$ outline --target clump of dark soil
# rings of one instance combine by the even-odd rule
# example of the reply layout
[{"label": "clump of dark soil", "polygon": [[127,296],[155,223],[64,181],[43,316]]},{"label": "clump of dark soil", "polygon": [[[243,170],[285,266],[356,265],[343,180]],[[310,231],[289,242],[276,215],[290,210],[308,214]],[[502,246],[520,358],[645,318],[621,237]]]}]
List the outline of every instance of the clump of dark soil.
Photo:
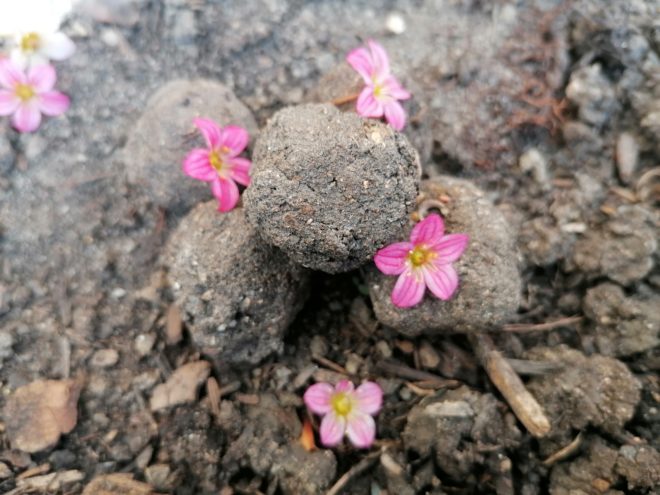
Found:
[{"label": "clump of dark soil", "polygon": [[413,209],[418,189],[420,166],[416,153],[405,137],[383,124],[373,120],[365,120],[352,113],[341,113],[333,105],[309,105],[283,109],[273,116],[263,131],[255,148],[253,182],[245,195],[245,207],[249,220],[265,241],[279,248],[294,261],[307,267],[332,273],[355,269],[370,259],[378,249],[393,239],[398,229],[404,225]]},{"label": "clump of dark soil", "polygon": [[[513,233],[505,218],[488,199],[485,193],[468,181],[445,176],[440,176],[422,183],[420,200],[422,208],[436,208],[440,210],[445,220],[446,233],[468,233],[470,240],[466,251],[454,265],[459,275],[460,289],[454,298],[446,302],[427,296],[420,305],[410,309],[402,309],[395,307],[390,298],[397,277],[385,276],[372,267],[368,277],[370,295],[376,315],[381,322],[409,336],[415,336],[422,333],[437,334],[457,332],[472,332],[487,331],[511,318],[519,306],[521,287],[517,255]],[[407,239],[411,226],[400,230],[399,240]]]},{"label": "clump of dark soil", "polygon": [[214,200],[199,205],[183,219],[169,241],[164,262],[168,269],[168,280],[195,344],[221,366],[256,364],[272,353],[282,352],[284,332],[302,306],[309,275],[305,269],[292,263],[276,248],[266,245],[247,221],[243,209],[238,208],[225,215],[219,215]]}]

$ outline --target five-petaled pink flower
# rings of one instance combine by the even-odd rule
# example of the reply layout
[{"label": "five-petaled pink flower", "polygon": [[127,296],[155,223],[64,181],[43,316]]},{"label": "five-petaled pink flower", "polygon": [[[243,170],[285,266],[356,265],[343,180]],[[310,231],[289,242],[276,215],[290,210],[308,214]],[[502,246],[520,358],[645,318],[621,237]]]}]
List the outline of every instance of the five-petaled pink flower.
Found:
[{"label": "five-petaled pink flower", "polygon": [[49,116],[56,116],[64,113],[69,107],[70,101],[68,96],[53,90],[56,80],[56,71],[51,65],[38,65],[30,68],[26,73],[10,59],[0,59],[0,116],[12,115],[12,124],[19,132],[31,132],[37,129],[41,123],[42,113]]},{"label": "five-petaled pink flower", "polygon": [[202,118],[196,118],[193,122],[205,139],[209,149],[195,148],[185,158],[183,164],[183,172],[193,178],[210,183],[212,192],[219,203],[218,211],[225,212],[232,210],[238,201],[239,197],[239,192],[236,182],[245,186],[250,184],[250,176],[251,160],[237,156],[246,148],[249,139],[248,132],[243,128],[236,126],[227,126],[221,129],[213,120]]},{"label": "five-petaled pink flower", "polygon": [[398,307],[405,308],[414,306],[422,300],[426,287],[437,297],[442,300],[450,300],[458,286],[458,275],[451,263],[457,260],[465,250],[469,241],[469,236],[465,234],[444,234],[444,222],[438,214],[432,213],[413,227],[410,237],[410,242],[401,242],[392,244],[378,251],[374,257],[374,261],[379,270],[386,275],[399,275],[391,296],[393,304]]},{"label": "five-petaled pink flower", "polygon": [[369,448],[375,440],[376,428],[375,422],[372,416],[381,410],[383,392],[379,385],[373,382],[365,382],[355,389],[353,383],[347,380],[342,380],[334,387],[327,383],[318,383],[309,387],[304,395],[304,401],[308,408],[316,414],[323,416],[320,427],[320,438],[323,445],[330,447],[338,445],[346,434],[353,445],[359,448]]},{"label": "five-petaled pink flower", "polygon": [[401,131],[405,125],[406,117],[405,112],[398,100],[405,100],[410,98],[411,94],[403,88],[390,71],[388,56],[382,45],[370,39],[367,43],[368,48],[360,47],[350,52],[347,57],[347,61],[362,77],[366,85],[359,95],[356,106],[358,114],[364,117],[380,118],[384,116],[388,123],[395,129]]}]

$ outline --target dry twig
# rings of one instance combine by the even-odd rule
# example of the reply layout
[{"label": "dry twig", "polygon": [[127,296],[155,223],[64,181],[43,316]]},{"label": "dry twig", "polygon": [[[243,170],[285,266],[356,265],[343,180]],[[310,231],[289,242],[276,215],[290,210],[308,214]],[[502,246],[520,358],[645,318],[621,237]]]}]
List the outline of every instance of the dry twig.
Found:
[{"label": "dry twig", "polygon": [[349,482],[354,478],[371,467],[381,455],[382,451],[378,451],[367,455],[357,464],[351,468],[339,478],[335,484],[326,492],[326,495],[338,495]]},{"label": "dry twig", "polygon": [[531,323],[521,323],[507,324],[502,327],[503,331],[514,332],[520,332],[541,331],[550,330],[561,327],[570,325],[581,322],[584,318],[581,316],[573,316],[558,319],[554,321],[535,324]]},{"label": "dry twig", "polygon": [[490,336],[483,334],[470,335],[470,340],[477,356],[492,382],[505,398],[513,411],[529,432],[536,438],[545,436],[550,430],[550,423],[541,407],[533,396],[528,392],[520,378],[509,363],[496,348]]},{"label": "dry twig", "polygon": [[546,466],[552,466],[555,462],[560,461],[566,458],[575,452],[579,449],[582,443],[582,432],[580,432],[573,441],[564,447],[554,453],[541,463]]}]

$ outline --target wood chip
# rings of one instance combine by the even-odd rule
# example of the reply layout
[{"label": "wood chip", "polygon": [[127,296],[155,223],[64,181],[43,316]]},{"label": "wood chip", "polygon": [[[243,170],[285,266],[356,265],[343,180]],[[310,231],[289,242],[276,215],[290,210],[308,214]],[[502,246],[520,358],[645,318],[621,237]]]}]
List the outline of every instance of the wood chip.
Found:
[{"label": "wood chip", "polygon": [[50,464],[45,463],[25,471],[16,476],[16,480],[26,479],[34,476],[43,474],[48,472],[51,468]]},{"label": "wood chip", "polygon": [[197,391],[200,385],[203,384],[210,374],[211,368],[210,364],[206,361],[196,361],[184,365],[175,370],[166,382],[155,387],[150,402],[150,410],[155,411],[176,405],[195,401],[197,397]]},{"label": "wood chip", "polygon": [[84,479],[84,475],[81,471],[73,470],[62,471],[39,476],[35,476],[25,479],[17,480],[16,489],[9,492],[5,495],[16,495],[26,493],[33,493],[37,490],[37,493],[53,493],[62,489],[65,485],[78,482]]},{"label": "wood chip", "polygon": [[207,379],[206,386],[207,393],[210,407],[212,412],[217,419],[220,419],[220,406],[219,406],[221,397],[220,388],[216,379],[212,377]]},{"label": "wood chip", "polygon": [[176,345],[182,340],[182,329],[183,328],[181,314],[179,308],[175,304],[171,304],[167,310],[166,319],[166,341],[167,345]]},{"label": "wood chip", "polygon": [[93,479],[85,488],[82,495],[149,495],[153,494],[151,485],[133,480],[131,473],[115,473],[113,474],[102,475]]},{"label": "wood chip", "polygon": [[58,442],[61,435],[68,433],[74,428],[77,422],[77,405],[81,384],[73,380],[38,380],[17,389],[9,399],[5,408],[4,415],[6,422],[7,435],[13,447],[22,451],[32,453],[41,451],[53,446]]}]

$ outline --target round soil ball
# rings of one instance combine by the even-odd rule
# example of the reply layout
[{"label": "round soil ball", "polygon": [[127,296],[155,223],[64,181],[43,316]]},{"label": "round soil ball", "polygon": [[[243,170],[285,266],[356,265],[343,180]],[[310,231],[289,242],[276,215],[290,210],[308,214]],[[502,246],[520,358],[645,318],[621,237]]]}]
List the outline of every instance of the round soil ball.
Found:
[{"label": "round soil ball", "polygon": [[130,183],[142,186],[152,200],[176,213],[182,214],[199,202],[211,198],[211,193],[207,184],[185,176],[182,170],[182,162],[188,152],[195,147],[205,148],[206,144],[193,124],[194,117],[204,117],[212,119],[221,126],[236,125],[247,128],[252,142],[257,132],[257,125],[251,112],[228,88],[214,81],[201,80],[175,80],[164,85],[151,97],[144,112],[131,131],[124,152],[127,178]]},{"label": "round soil ball", "polygon": [[[426,164],[431,158],[433,147],[433,133],[431,127],[430,114],[424,110],[420,99],[423,93],[420,87],[408,77],[400,79],[402,84],[413,96],[409,99],[401,102],[406,112],[407,118],[406,125],[402,131],[419,154],[422,165]],[[311,102],[328,103],[346,98],[351,95],[358,95],[364,86],[364,82],[360,75],[345,62],[341,62],[324,75],[307,95],[307,100]],[[343,111],[356,112],[356,100],[354,99],[338,106]]]},{"label": "round soil ball", "polygon": [[[384,275],[374,267],[367,273],[370,295],[376,316],[383,324],[397,329],[400,333],[410,336],[424,334],[465,333],[491,330],[509,319],[520,306],[521,283],[515,239],[504,217],[477,187],[467,181],[446,176],[442,176],[433,180],[423,181],[421,185],[422,206],[439,206],[445,222],[445,232],[450,233],[467,233],[470,237],[470,241],[463,255],[453,264],[459,275],[459,286],[453,298],[448,301],[439,300],[428,291],[420,304],[412,308],[398,308],[391,302],[391,294],[397,277]],[[398,240],[408,240],[412,225],[399,233]]]},{"label": "round soil ball", "polygon": [[252,184],[246,191],[244,202],[249,221],[267,242],[282,249],[290,258],[306,267],[332,273],[342,272],[357,268],[370,259],[378,249],[390,241],[406,223],[415,203],[420,172],[417,155],[404,136],[378,121],[363,119],[354,114],[341,112],[331,105],[310,104],[283,109],[275,114],[261,134],[254,151]]},{"label": "round soil ball", "polygon": [[239,208],[225,214],[217,213],[215,200],[198,205],[184,217],[168,243],[164,260],[169,269],[168,278],[178,305],[191,332],[194,343],[221,368],[227,365],[241,366],[254,365],[272,353],[280,353],[283,347],[282,336],[304,302],[308,280],[308,271],[293,263],[279,250],[265,244],[247,222],[243,210]]}]

